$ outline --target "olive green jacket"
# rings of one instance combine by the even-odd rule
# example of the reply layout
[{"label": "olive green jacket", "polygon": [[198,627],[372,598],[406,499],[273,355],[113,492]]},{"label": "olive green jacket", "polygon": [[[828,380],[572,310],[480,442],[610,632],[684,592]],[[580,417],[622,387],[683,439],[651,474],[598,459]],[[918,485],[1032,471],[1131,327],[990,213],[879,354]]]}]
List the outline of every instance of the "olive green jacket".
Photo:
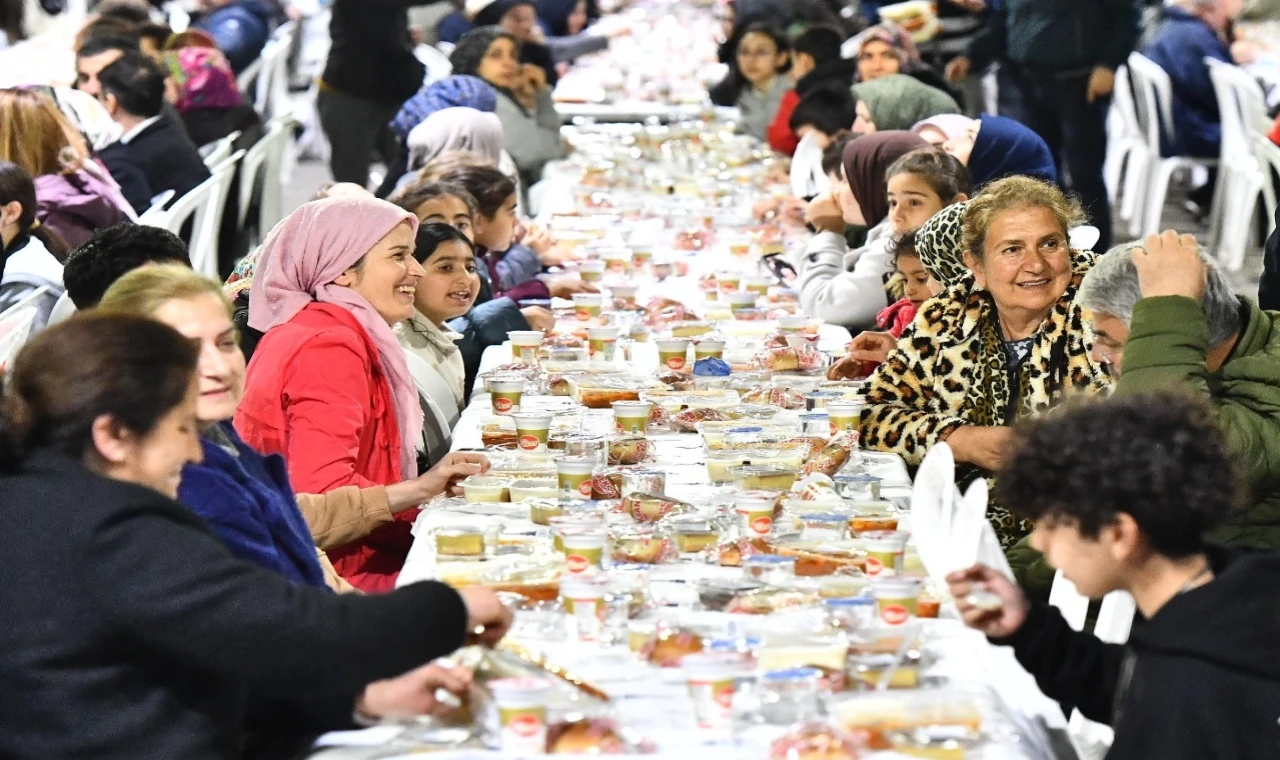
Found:
[{"label": "olive green jacket", "polygon": [[[1125,348],[1122,371],[1114,390],[1117,395],[1180,389],[1200,395],[1216,409],[1245,489],[1242,506],[1225,525],[1210,535],[1213,540],[1235,545],[1280,549],[1280,312],[1263,311],[1249,299],[1240,298],[1245,325],[1235,347],[1219,371],[1210,372],[1206,365],[1210,331],[1208,321],[1200,305],[1191,299],[1173,296],[1144,299],[1136,303]],[[1027,568],[1019,579],[1031,587],[1046,586],[1053,580],[1043,562],[1029,563],[1036,556],[1024,542],[1010,550],[1010,563],[1016,568]]]}]

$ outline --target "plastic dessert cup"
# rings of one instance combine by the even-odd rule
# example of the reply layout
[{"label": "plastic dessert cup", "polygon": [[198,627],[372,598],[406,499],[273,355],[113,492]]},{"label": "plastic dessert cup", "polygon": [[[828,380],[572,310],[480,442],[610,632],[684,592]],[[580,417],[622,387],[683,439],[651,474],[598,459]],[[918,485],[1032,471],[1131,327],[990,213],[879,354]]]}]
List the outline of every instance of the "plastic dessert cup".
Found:
[{"label": "plastic dessert cup", "polygon": [[536,678],[508,678],[492,680],[489,684],[498,713],[501,728],[500,743],[503,754],[517,756],[545,753],[547,732],[547,706],[552,687],[548,680]]},{"label": "plastic dessert cup", "polygon": [[518,412],[510,416],[515,420],[518,448],[522,451],[529,452],[546,451],[553,417],[552,413],[534,412]]},{"label": "plastic dessert cup", "polygon": [[508,331],[508,338],[511,343],[513,358],[517,361],[536,366],[538,362],[538,350],[544,337],[543,331],[536,330],[528,331]]}]

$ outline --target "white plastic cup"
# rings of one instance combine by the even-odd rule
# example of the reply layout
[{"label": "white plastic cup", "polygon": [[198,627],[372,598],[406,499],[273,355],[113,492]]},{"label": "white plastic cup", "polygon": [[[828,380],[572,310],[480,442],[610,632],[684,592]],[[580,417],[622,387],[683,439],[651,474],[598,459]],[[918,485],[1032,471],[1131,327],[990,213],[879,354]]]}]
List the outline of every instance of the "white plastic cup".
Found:
[{"label": "white plastic cup", "polygon": [[543,331],[536,330],[508,332],[508,338],[511,343],[513,358],[517,361],[536,366],[538,359],[537,354],[544,336]]},{"label": "white plastic cup", "polygon": [[526,383],[523,378],[494,378],[487,381],[487,389],[491,396],[492,411],[495,415],[504,416],[509,416],[519,411],[521,400]]},{"label": "white plastic cup", "polygon": [[595,457],[585,457],[559,457],[555,459],[560,496],[561,500],[586,500],[591,498],[592,480],[598,461]]},{"label": "white plastic cup", "polygon": [[684,369],[688,363],[688,348],[690,341],[686,337],[677,339],[667,339],[655,341],[659,357],[659,362],[662,367],[678,371]]},{"label": "white plastic cup", "polygon": [[607,531],[601,528],[590,527],[563,531],[561,535],[561,542],[564,548],[566,569],[572,576],[585,576],[601,569],[603,562],[603,556],[608,537]]},{"label": "white plastic cup", "polygon": [[578,269],[579,277],[585,282],[595,283],[602,280],[606,267],[605,261],[599,260],[591,260],[578,263]]},{"label": "white plastic cup", "polygon": [[589,577],[569,578],[562,580],[560,589],[562,605],[568,616],[571,635],[579,642],[596,642],[600,640],[607,593],[607,582],[599,576]]},{"label": "white plastic cup", "polygon": [[769,536],[772,531],[775,506],[778,494],[771,491],[746,491],[738,494],[734,501],[735,511],[740,515],[742,530],[748,538],[764,538]]},{"label": "white plastic cup", "polygon": [[903,567],[906,541],[908,534],[902,531],[873,531],[861,535],[862,545],[868,556],[865,567],[867,575],[873,577],[888,577],[900,574]]},{"label": "white plastic cup", "polygon": [[694,711],[694,716],[698,729],[721,731],[730,730],[733,724],[733,702],[736,691],[737,678],[743,673],[744,665],[740,655],[729,653],[702,653],[687,654],[680,660]]},{"label": "white plastic cup", "polygon": [[544,412],[521,412],[511,415],[515,423],[517,435],[517,445],[520,451],[530,452],[545,451],[547,447],[548,438],[554,415]]},{"label": "white plastic cup", "polygon": [[590,358],[597,361],[613,362],[616,358],[616,350],[619,333],[619,327],[594,327],[587,329],[589,352]]},{"label": "white plastic cup", "polygon": [[599,316],[601,311],[603,300],[603,296],[598,293],[575,293],[572,297],[575,309],[576,318],[580,321],[588,321]]},{"label": "white plastic cup", "polygon": [[881,622],[888,626],[904,626],[917,612],[918,597],[921,584],[917,579],[899,577],[875,579],[871,585],[871,592],[876,601],[878,612]]},{"label": "white plastic cup", "polygon": [[547,737],[547,710],[552,684],[545,679],[528,677],[496,679],[489,684],[500,719],[500,746],[504,755],[513,756],[545,754]]}]

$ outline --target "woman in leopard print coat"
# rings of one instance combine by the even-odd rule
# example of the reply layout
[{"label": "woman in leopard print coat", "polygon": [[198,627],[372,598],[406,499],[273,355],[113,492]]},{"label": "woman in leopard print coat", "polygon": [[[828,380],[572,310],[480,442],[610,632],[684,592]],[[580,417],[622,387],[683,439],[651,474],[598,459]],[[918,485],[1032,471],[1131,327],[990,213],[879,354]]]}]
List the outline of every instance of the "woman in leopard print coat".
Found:
[{"label": "woman in leopard print coat", "polygon": [[[956,454],[958,481],[988,475],[999,466],[1012,425],[1017,419],[1044,411],[1072,395],[1107,393],[1111,380],[1089,359],[1089,341],[1080,309],[1073,302],[1079,283],[1093,262],[1094,254],[1069,249],[1067,229],[1082,220],[1080,209],[1052,185],[1022,176],[992,183],[972,200],[948,207],[928,221],[917,234],[917,248],[925,268],[947,288],[944,293],[926,302],[888,357],[868,381],[861,433],[865,448],[896,452],[916,466],[935,443],[946,440]],[[1004,546],[1011,546],[1031,529],[994,503],[988,513]]]}]

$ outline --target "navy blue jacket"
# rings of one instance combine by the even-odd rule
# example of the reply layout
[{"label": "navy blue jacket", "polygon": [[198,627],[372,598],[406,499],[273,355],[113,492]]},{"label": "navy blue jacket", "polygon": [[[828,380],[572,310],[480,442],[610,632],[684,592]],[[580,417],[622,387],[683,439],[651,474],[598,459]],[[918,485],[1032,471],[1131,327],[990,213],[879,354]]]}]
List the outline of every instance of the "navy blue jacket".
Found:
[{"label": "navy blue jacket", "polygon": [[1143,52],[1166,72],[1171,79],[1173,127],[1175,139],[1173,145],[1161,145],[1164,155],[1179,155],[1201,157],[1218,157],[1221,138],[1220,114],[1205,57],[1231,63],[1230,50],[1208,24],[1179,8],[1169,7],[1164,10],[1164,17],[1153,38]]},{"label": "navy blue jacket", "polygon": [[219,427],[238,452],[236,457],[203,435],[201,441],[204,458],[201,463],[184,467],[178,500],[205,519],[232,553],[261,567],[274,571],[296,583],[321,588],[326,587],[309,529],[298,507],[283,458],[277,455],[262,455],[246,444],[238,435],[230,423],[220,423]]}]

